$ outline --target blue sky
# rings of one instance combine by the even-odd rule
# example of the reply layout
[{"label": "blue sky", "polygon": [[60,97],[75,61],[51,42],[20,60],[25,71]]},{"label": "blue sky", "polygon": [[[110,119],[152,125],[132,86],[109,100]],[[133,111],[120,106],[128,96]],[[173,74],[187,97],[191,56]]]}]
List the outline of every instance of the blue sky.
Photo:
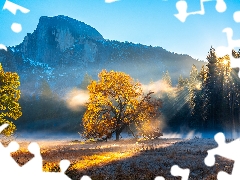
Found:
[{"label": "blue sky", "polygon": [[[30,10],[29,14],[23,14],[19,10],[15,16],[7,10],[0,11],[0,43],[10,47],[21,43],[24,37],[28,33],[32,33],[37,27],[38,21],[41,16],[48,16],[65,15],[83,22],[97,29],[106,39],[122,41],[126,41],[148,45],[156,46],[160,46],[167,50],[182,54],[188,54],[195,58],[204,60],[211,45],[215,47],[220,46],[228,46],[226,35],[222,31],[225,27],[230,27],[234,30],[233,39],[240,39],[240,23],[236,23],[233,19],[233,13],[240,10],[240,0],[225,0],[228,9],[222,13],[218,13],[215,8],[216,0],[204,3],[205,11],[204,15],[190,15],[183,24],[173,15],[178,13],[176,7],[177,0],[122,0],[112,3],[105,3],[104,0],[27,0],[11,0],[11,1]],[[191,12],[200,10],[200,0],[185,0],[188,4],[188,12]],[[22,23],[23,30],[19,33],[14,33],[11,29],[12,22]],[[0,6],[4,6],[5,0],[0,0]]]}]

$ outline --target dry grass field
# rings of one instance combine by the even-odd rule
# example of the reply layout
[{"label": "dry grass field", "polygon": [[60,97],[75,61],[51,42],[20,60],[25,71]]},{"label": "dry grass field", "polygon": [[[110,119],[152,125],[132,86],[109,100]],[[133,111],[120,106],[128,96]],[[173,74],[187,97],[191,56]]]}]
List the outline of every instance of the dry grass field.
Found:
[{"label": "dry grass field", "polygon": [[[170,170],[173,165],[178,165],[182,168],[190,168],[190,179],[201,179],[212,180],[217,179],[217,173],[222,170],[231,173],[233,162],[222,157],[216,155],[216,164],[212,167],[207,167],[204,163],[204,159],[207,155],[207,150],[217,147],[217,145],[213,139],[202,139],[198,138],[190,139],[177,139],[171,138],[167,139],[161,138],[159,139],[149,140],[124,139],[117,142],[112,140],[107,142],[92,142],[70,141],[36,141],[40,146],[43,159],[43,170],[55,172],[59,170],[59,163],[62,159],[66,159],[70,160],[71,164],[66,173],[73,180],[77,179],[79,180],[82,175],[88,175],[94,180],[112,179],[121,180],[130,180],[141,179],[152,180],[157,176],[162,176],[166,179],[182,179],[179,177],[175,177],[171,175]],[[30,142],[23,141],[19,143],[21,148],[16,152],[12,153],[12,157],[16,160],[19,165],[23,165],[34,156],[27,151],[27,146]]]}]

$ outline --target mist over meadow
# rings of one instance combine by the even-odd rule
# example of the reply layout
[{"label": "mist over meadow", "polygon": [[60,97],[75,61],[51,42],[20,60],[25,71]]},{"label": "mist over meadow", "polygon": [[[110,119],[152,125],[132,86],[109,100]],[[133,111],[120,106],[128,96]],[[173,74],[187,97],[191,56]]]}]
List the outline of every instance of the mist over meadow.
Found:
[{"label": "mist over meadow", "polygon": [[228,132],[235,136],[238,132],[239,96],[237,92],[239,87],[238,70],[230,67],[230,59],[226,56],[218,58],[213,47],[207,54],[205,62],[196,60],[189,56],[170,52],[160,47],[155,47],[113,40],[107,40],[94,28],[80,21],[62,15],[53,17],[44,16],[40,18],[39,23],[35,31],[27,34],[22,43],[13,47],[8,47],[8,51],[0,50],[0,61],[5,71],[17,72],[20,77],[21,87],[20,85],[21,95],[20,104],[22,108],[22,116],[15,123],[17,127],[17,132],[29,132],[51,134],[73,134],[79,137],[83,129],[82,120],[89,97],[88,85],[93,81],[98,81],[98,74],[103,70],[128,73],[135,81],[140,83],[144,93],[153,92],[153,98],[161,98],[162,106],[159,112],[161,116],[157,118],[159,129],[166,134],[175,134],[186,137],[190,134],[198,136],[210,136],[209,132],[214,133],[220,131]]}]

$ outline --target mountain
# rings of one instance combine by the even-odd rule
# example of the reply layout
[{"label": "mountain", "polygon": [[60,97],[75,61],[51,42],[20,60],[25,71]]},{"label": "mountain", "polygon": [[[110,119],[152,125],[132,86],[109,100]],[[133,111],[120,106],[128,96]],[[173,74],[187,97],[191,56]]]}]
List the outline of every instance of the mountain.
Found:
[{"label": "mountain", "polygon": [[41,17],[35,31],[27,34],[22,43],[13,47],[8,47],[8,51],[0,50],[0,61],[6,71],[17,72],[20,76],[22,94],[31,95],[40,91],[41,82],[43,79],[47,81],[52,89],[59,94],[63,94],[68,90],[80,84],[86,72],[96,80],[97,74],[103,69],[127,72],[134,78],[144,83],[148,83],[152,80],[156,80],[160,79],[163,73],[168,70],[175,84],[179,75],[188,76],[192,66],[194,63],[199,69],[205,62],[198,61],[187,55],[177,54],[166,50],[160,47],[155,47],[138,44],[108,40],[104,39],[102,35],[94,28],[84,23],[66,16],[61,16],[49,17],[45,16]]}]

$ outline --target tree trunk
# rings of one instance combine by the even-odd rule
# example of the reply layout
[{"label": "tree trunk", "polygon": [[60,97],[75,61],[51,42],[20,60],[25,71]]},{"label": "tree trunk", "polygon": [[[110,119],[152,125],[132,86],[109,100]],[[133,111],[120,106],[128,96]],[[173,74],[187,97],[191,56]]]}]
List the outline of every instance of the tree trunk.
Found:
[{"label": "tree trunk", "polygon": [[116,130],[116,141],[119,141],[120,135],[120,130]]},{"label": "tree trunk", "polygon": [[120,135],[123,130],[126,126],[126,124],[122,125],[119,129],[116,129],[116,141],[119,141],[120,137]]}]

